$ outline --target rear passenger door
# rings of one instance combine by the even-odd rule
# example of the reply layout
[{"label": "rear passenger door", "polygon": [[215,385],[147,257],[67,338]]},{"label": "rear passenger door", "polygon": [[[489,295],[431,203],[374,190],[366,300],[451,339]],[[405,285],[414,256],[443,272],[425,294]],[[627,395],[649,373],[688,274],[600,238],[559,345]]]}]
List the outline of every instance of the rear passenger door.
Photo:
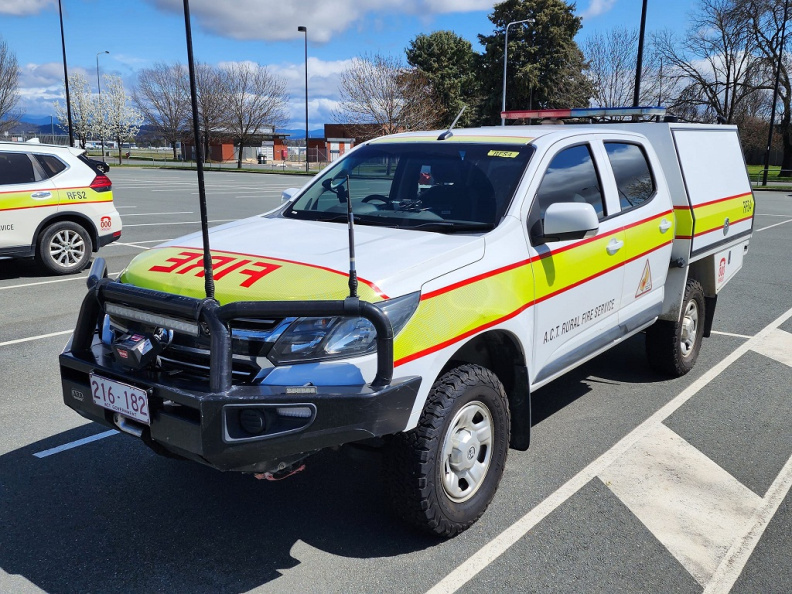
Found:
[{"label": "rear passenger door", "polygon": [[[624,232],[614,211],[619,208],[606,200],[598,161],[602,159],[601,150],[598,157],[592,143],[568,139],[558,143],[546,153],[539,167],[540,181],[526,220],[529,237],[529,247],[535,284],[534,320],[535,326],[532,377],[533,384],[549,380],[568,367],[610,344],[618,334],[618,313],[621,302],[624,270],[623,263]],[[599,219],[599,227],[596,232],[582,239],[541,243],[535,238],[547,208],[555,202],[587,202],[593,206]]]},{"label": "rear passenger door", "polygon": [[607,159],[602,170],[610,180],[606,185],[606,192],[617,193],[620,212],[617,216],[625,229],[624,266],[624,281],[619,318],[622,331],[628,333],[649,323],[661,313],[664,296],[664,287],[671,257],[672,241],[674,237],[674,216],[669,195],[662,176],[657,175],[657,160],[651,148],[638,140],[605,140],[601,144]]},{"label": "rear passenger door", "polygon": [[30,155],[24,152],[2,151],[0,155],[0,249],[26,248],[32,245],[34,233],[39,223],[50,215],[56,213],[58,208],[58,192],[51,181],[46,178],[39,165],[32,160]]}]

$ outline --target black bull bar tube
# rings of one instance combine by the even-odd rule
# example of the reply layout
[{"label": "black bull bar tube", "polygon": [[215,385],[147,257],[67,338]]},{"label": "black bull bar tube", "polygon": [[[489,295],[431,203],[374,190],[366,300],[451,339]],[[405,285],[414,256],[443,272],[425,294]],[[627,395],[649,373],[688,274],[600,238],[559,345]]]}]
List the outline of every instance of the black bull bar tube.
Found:
[{"label": "black bull bar tube", "polygon": [[390,385],[393,375],[393,329],[386,315],[373,304],[352,297],[341,300],[289,301],[265,302],[247,301],[235,302],[221,306],[213,299],[202,299],[170,294],[125,284],[105,278],[104,262],[98,257],[88,279],[89,290],[83,301],[72,341],[72,352],[77,354],[90,352],[95,330],[101,327],[105,301],[124,305],[150,313],[174,317],[204,325],[208,328],[211,343],[210,360],[210,390],[217,393],[229,390],[232,386],[232,359],[231,336],[228,325],[231,320],[242,317],[311,317],[334,316],[362,317],[370,321],[376,330],[377,358],[377,371],[371,387],[377,389]]}]

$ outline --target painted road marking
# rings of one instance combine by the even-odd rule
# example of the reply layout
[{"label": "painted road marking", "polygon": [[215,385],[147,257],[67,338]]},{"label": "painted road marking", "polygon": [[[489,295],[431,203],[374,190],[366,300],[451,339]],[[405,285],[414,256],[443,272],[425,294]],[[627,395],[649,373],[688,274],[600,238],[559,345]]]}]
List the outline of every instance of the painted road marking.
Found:
[{"label": "painted road marking", "polygon": [[130,247],[136,248],[137,249],[148,250],[152,249],[152,248],[134,244],[135,243],[130,243],[114,242],[115,243],[109,245],[112,245]]},{"label": "painted road marking", "polygon": [[670,429],[660,423],[598,477],[612,491],[702,586],[706,586],[734,541],[745,529],[762,500],[725,470]]},{"label": "painted road marking", "polygon": [[753,350],[765,356],[792,367],[792,334],[776,328],[768,337],[766,341],[754,346]]},{"label": "painted road marking", "polygon": [[[151,226],[161,226],[195,224],[201,224],[201,221],[187,221],[183,222],[162,222],[154,223],[132,224],[125,224],[124,228],[132,227]],[[226,219],[224,220],[209,220],[208,223],[215,223],[230,222],[238,219]]]},{"label": "painted road marking", "polygon": [[792,222],[792,219],[790,219],[785,221],[764,227],[760,229],[757,229],[756,232],[760,232],[766,230],[782,225]]},{"label": "painted road marking", "polygon": [[35,453],[33,455],[38,458],[43,458],[71,449],[120,433],[115,430],[109,430],[102,433],[94,435],[58,446],[50,449]]},{"label": "painted road marking", "polygon": [[[740,345],[720,362],[707,371],[673,399],[657,411],[603,454],[549,496],[476,552],[429,590],[429,594],[452,593],[458,590],[494,561],[542,520],[574,495],[593,479],[602,473],[640,440],[652,432],[655,428],[748,351],[765,340],[771,333],[792,316],[792,307],[753,337]],[[744,547],[747,551],[740,549],[740,554],[747,559],[758,541],[758,536],[754,539],[746,537]],[[784,498],[792,480],[781,479],[776,497]],[[722,574],[720,566],[712,581]]]},{"label": "painted road marking", "polygon": [[163,212],[141,213],[132,213],[125,215],[125,217],[138,216],[145,216],[166,215],[189,214],[194,214],[194,211],[180,211],[176,212]]},{"label": "painted road marking", "polygon": [[74,330],[67,330],[51,333],[30,337],[18,339],[2,342],[0,342],[0,347],[32,341],[42,339],[44,339],[57,336],[61,336],[67,334],[71,334]]},{"label": "painted road marking", "polygon": [[712,329],[711,334],[715,334],[720,335],[733,337],[745,339],[749,339],[752,337],[751,336],[733,333],[721,331],[717,331],[713,330]]},{"label": "painted road marking", "polygon": [[[63,279],[59,279],[14,285],[0,287],[0,290],[4,290],[21,288],[44,285],[55,283],[65,282],[79,280],[84,280],[89,276],[88,275],[74,276]],[[109,277],[115,277],[120,273],[110,273]]]},{"label": "painted road marking", "polygon": [[745,533],[734,542],[707,586],[702,594],[717,594],[729,592],[737,581],[753,551],[756,547],[767,526],[786,497],[792,486],[792,457],[790,457],[777,477],[766,493],[761,505],[756,511]]}]

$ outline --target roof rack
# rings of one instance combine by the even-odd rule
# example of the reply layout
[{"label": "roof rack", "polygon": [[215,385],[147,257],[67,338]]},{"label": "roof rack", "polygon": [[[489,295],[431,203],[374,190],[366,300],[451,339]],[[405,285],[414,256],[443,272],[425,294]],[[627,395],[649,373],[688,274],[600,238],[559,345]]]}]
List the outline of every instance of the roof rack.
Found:
[{"label": "roof rack", "polygon": [[554,119],[577,118],[599,118],[622,117],[663,118],[666,114],[666,107],[644,107],[593,108],[526,110],[503,111],[500,116],[504,119]]}]

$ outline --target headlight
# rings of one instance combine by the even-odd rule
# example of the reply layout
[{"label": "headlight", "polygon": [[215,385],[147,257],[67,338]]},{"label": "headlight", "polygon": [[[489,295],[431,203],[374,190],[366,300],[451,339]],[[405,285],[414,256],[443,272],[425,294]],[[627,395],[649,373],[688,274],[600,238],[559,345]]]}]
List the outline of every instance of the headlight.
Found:
[{"label": "headlight", "polygon": [[[372,324],[364,318],[332,317],[312,318],[298,318],[279,338],[268,355],[271,361],[276,365],[309,362],[350,357],[373,352],[376,347],[376,331]],[[416,292],[408,295],[375,304],[390,320],[395,335],[403,328],[416,309],[420,300],[420,294]]]}]

